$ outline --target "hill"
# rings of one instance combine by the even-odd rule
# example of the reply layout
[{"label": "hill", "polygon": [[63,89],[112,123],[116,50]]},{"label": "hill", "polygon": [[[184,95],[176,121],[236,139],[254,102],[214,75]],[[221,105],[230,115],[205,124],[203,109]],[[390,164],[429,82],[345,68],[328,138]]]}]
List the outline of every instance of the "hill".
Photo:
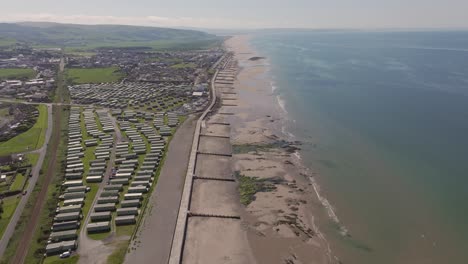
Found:
[{"label": "hill", "polygon": [[23,23],[0,23],[0,36],[4,39],[14,40],[36,46],[57,47],[85,47],[89,48],[104,47],[127,47],[131,46],[152,47],[160,47],[181,45],[182,48],[189,43],[200,44],[206,44],[214,42],[219,39],[216,36],[199,31],[151,27],[118,25],[85,25],[33,22],[25,22]]}]

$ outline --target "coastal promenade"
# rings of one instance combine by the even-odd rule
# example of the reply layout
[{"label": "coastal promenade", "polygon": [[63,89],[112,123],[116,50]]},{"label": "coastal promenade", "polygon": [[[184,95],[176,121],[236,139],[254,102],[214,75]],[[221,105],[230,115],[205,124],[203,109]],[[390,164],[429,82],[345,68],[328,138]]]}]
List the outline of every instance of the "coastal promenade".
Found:
[{"label": "coastal promenade", "polygon": [[190,199],[192,188],[194,171],[200,135],[201,125],[206,116],[212,109],[216,102],[215,81],[218,71],[216,71],[212,80],[211,87],[212,98],[211,102],[209,106],[202,115],[197,122],[190,155],[189,163],[187,169],[180,207],[178,212],[177,223],[174,235],[172,242],[171,251],[169,261],[170,264],[177,264],[181,263],[181,260],[185,235],[186,232],[189,209]]}]

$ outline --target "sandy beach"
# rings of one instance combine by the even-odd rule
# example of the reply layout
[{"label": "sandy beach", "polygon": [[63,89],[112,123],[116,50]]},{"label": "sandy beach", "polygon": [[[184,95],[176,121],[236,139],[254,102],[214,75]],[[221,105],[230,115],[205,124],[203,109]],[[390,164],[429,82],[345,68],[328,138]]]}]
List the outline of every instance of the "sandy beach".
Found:
[{"label": "sandy beach", "polygon": [[328,243],[316,226],[314,221],[318,214],[324,214],[325,210],[314,189],[311,179],[313,175],[312,171],[303,167],[295,153],[300,144],[288,141],[288,137],[282,131],[281,121],[285,118],[286,113],[282,110],[272,91],[272,85],[268,75],[268,59],[260,57],[249,44],[249,35],[239,35],[228,39],[225,43],[227,49],[233,52],[239,66],[239,72],[235,81],[234,86],[237,95],[236,106],[221,106],[220,112],[232,112],[236,114],[228,118],[231,125],[231,141],[233,148],[233,158],[232,167],[234,175],[252,177],[264,187],[257,191],[251,202],[241,207],[241,214],[252,253],[257,263],[334,263],[338,262],[331,252]]}]

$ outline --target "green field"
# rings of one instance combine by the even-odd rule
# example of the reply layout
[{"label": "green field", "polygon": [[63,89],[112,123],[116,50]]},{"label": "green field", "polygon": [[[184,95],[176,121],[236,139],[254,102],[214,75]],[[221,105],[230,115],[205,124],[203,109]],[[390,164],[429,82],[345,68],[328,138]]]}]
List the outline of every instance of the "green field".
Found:
[{"label": "green field", "polygon": [[97,83],[116,82],[120,80],[124,77],[124,74],[120,72],[117,67],[110,67],[108,68],[92,68],[84,69],[72,68],[66,70],[67,79],[71,80],[72,82],[77,84],[90,83]]},{"label": "green field", "polygon": [[36,72],[32,69],[26,68],[3,68],[5,69],[0,69],[0,79],[30,79],[35,77],[36,76]]},{"label": "green field", "polygon": [[18,153],[27,151],[31,151],[40,148],[44,143],[48,120],[47,105],[39,105],[38,108],[39,112],[39,116],[34,126],[27,131],[5,142],[0,142],[0,156],[8,155],[14,153]]},{"label": "green field", "polygon": [[64,49],[66,55],[82,57],[91,57],[97,54],[96,53],[96,52],[87,51],[83,51],[79,49],[67,48]]},{"label": "green field", "polygon": [[185,68],[196,68],[197,66],[196,64],[192,63],[178,63],[180,64],[176,64],[170,67],[173,68],[178,69]]},{"label": "green field", "polygon": [[0,223],[0,237],[4,235],[3,234],[16,208],[19,201],[19,199],[15,196],[16,197],[12,197],[5,199],[3,199],[3,213],[1,214]]},{"label": "green field", "polygon": [[0,47],[6,47],[11,46],[17,43],[15,39],[7,38],[0,38]]},{"label": "green field", "polygon": [[26,179],[26,178],[23,174],[19,173],[18,173],[15,178],[15,179],[10,187],[10,189],[11,191],[22,190],[22,188]]}]

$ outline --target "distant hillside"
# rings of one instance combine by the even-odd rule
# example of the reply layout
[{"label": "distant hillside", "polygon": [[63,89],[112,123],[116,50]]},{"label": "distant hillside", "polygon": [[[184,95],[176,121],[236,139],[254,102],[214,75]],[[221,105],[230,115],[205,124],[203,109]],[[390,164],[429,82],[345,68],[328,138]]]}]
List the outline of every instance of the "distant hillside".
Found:
[{"label": "distant hillside", "polygon": [[0,23],[0,36],[4,39],[13,39],[19,42],[24,42],[32,45],[41,46],[70,47],[84,47],[91,48],[109,46],[121,47],[136,46],[146,46],[155,48],[173,45],[186,45],[192,43],[203,43],[207,44],[217,40],[216,36],[206,33],[198,31],[151,27],[116,25],[82,25],[53,23],[31,22],[25,22],[23,23]]}]

